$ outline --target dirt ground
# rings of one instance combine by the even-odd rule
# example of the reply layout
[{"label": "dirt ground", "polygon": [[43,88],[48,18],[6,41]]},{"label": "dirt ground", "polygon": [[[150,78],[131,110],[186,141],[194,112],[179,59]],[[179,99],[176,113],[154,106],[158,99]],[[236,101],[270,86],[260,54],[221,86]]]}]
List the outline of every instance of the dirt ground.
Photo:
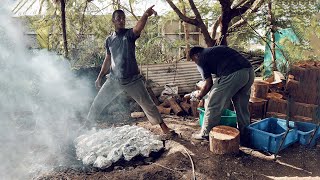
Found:
[{"label": "dirt ground", "polygon": [[[100,170],[89,168],[61,168],[40,176],[36,179],[116,179],[124,179],[128,180],[135,179],[155,180],[159,179],[163,180],[186,179],[208,180],[213,179],[279,179],[320,179],[320,170],[319,166],[320,162],[320,145],[310,148],[304,147],[298,144],[295,144],[281,151],[276,160],[268,160],[249,155],[241,151],[236,155],[214,155],[209,149],[209,143],[201,143],[191,141],[191,134],[197,132],[199,128],[197,119],[185,117],[169,116],[165,116],[164,119],[168,126],[176,130],[182,136],[165,142],[165,151],[157,154],[152,158],[143,159],[138,157],[134,162],[130,163],[122,162],[106,170]],[[153,126],[145,119],[140,119],[131,123],[150,130],[156,134],[160,134],[162,130],[157,126]],[[102,123],[98,126],[103,127],[108,126]]]}]

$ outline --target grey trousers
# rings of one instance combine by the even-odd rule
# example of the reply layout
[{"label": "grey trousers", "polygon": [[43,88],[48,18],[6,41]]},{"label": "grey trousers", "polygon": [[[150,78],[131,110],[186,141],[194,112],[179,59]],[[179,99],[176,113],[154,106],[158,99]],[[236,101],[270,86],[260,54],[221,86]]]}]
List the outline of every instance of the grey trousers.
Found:
[{"label": "grey trousers", "polygon": [[250,115],[248,107],[252,83],[253,85],[255,75],[254,74],[253,68],[246,68],[237,71],[227,76],[222,76],[213,86],[211,90],[208,94],[208,101],[207,106],[205,112],[203,125],[200,133],[207,136],[213,127],[219,125],[220,120],[222,111],[227,101],[231,100],[235,109],[237,117],[238,126],[241,135],[245,135],[245,129],[250,123]]},{"label": "grey trousers", "polygon": [[105,107],[109,104],[119,95],[123,92],[126,92],[130,96],[140,105],[147,117],[150,122],[154,125],[159,124],[163,122],[163,120],[157,108],[145,87],[143,80],[141,78],[123,85],[118,81],[108,77],[106,81],[103,85],[94,100],[91,106],[88,114],[87,119],[94,122],[101,113]]}]

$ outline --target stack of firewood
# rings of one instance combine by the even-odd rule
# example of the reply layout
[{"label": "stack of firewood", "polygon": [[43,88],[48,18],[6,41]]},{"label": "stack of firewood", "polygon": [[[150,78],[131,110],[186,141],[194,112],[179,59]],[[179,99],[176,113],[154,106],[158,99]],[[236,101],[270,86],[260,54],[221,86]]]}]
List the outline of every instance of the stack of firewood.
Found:
[{"label": "stack of firewood", "polygon": [[197,109],[199,107],[203,107],[204,102],[203,100],[199,101],[200,100],[195,100],[191,99],[190,95],[185,95],[184,97],[176,96],[172,96],[165,99],[164,102],[157,106],[158,109],[161,114],[174,114],[178,116],[191,116],[198,117],[199,115],[199,113]]},{"label": "stack of firewood", "polygon": [[318,120],[317,113],[320,103],[320,63],[312,61],[304,61],[298,63],[291,66],[287,81],[285,85],[286,93],[285,99],[273,97],[269,98],[267,116],[271,116],[286,119],[290,110],[290,120],[303,121],[314,121]]},{"label": "stack of firewood", "polygon": [[317,113],[319,109],[320,101],[320,62],[310,61],[303,61],[305,62],[300,62],[294,65],[290,68],[290,72],[289,79],[286,85],[286,88],[293,102],[290,108],[290,112],[292,120],[303,121],[314,121],[318,120]]}]

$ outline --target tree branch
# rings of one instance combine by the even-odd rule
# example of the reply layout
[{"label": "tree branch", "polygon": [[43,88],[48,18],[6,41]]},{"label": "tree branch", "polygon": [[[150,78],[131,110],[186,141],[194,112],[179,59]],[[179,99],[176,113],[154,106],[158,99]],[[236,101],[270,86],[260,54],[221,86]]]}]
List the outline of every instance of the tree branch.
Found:
[{"label": "tree branch", "polygon": [[247,1],[248,0],[241,0],[241,1],[236,4],[237,5],[231,6],[231,9],[234,9],[240,7],[241,5]]},{"label": "tree branch", "polygon": [[222,18],[222,16],[220,15],[215,22],[212,28],[212,32],[211,35],[212,39],[215,39],[217,29],[219,26],[221,22]]},{"label": "tree branch", "polygon": [[200,14],[198,10],[193,1],[194,0],[188,0],[191,8],[196,17],[196,18],[199,22],[203,20],[202,19]]},{"label": "tree branch", "polygon": [[244,18],[242,18],[231,26],[228,31],[228,33],[230,33],[236,31],[236,29],[247,23],[248,22],[244,19],[247,19],[248,16],[253,13],[257,12],[257,11],[265,1],[266,0],[260,0],[256,1],[252,6],[252,8],[248,8],[250,9],[245,13]]},{"label": "tree branch", "polygon": [[215,42],[211,37],[208,31],[208,28],[204,23],[198,10],[193,1],[194,0],[188,0],[191,8],[196,17],[197,22],[199,23],[198,26],[201,30],[201,31],[204,36],[206,44],[210,47],[214,45],[215,43]]},{"label": "tree branch", "polygon": [[233,4],[229,1],[231,0],[219,0],[219,2],[221,5],[222,9],[226,10],[230,10],[231,8],[231,4]]},{"label": "tree branch", "polygon": [[171,0],[166,0],[166,1],[170,6],[176,13],[179,17],[179,18],[185,22],[186,22],[193,25],[197,26],[199,25],[199,21],[198,23],[197,19],[192,19],[184,15],[183,14],[176,6]]},{"label": "tree branch", "polygon": [[253,5],[256,0],[249,0],[240,7],[232,9],[231,10],[232,17],[235,17],[239,15],[240,12],[241,16],[243,14]]},{"label": "tree branch", "polygon": [[121,10],[121,8],[127,11],[128,12],[138,21],[139,19],[134,13],[132,10],[131,3],[130,5],[130,9],[129,9],[124,6],[120,4],[119,3],[120,8]]}]

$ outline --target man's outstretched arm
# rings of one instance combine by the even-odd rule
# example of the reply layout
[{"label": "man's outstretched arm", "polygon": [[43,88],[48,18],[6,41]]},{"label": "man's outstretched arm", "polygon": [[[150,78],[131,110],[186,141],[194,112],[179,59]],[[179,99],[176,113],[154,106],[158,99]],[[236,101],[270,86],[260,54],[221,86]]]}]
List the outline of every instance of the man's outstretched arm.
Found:
[{"label": "man's outstretched arm", "polygon": [[139,19],[137,23],[133,29],[133,33],[137,36],[139,36],[144,28],[146,24],[148,17],[152,15],[152,14],[156,14],[156,11],[153,10],[154,5],[150,7],[144,12],[144,13],[140,19]]}]

